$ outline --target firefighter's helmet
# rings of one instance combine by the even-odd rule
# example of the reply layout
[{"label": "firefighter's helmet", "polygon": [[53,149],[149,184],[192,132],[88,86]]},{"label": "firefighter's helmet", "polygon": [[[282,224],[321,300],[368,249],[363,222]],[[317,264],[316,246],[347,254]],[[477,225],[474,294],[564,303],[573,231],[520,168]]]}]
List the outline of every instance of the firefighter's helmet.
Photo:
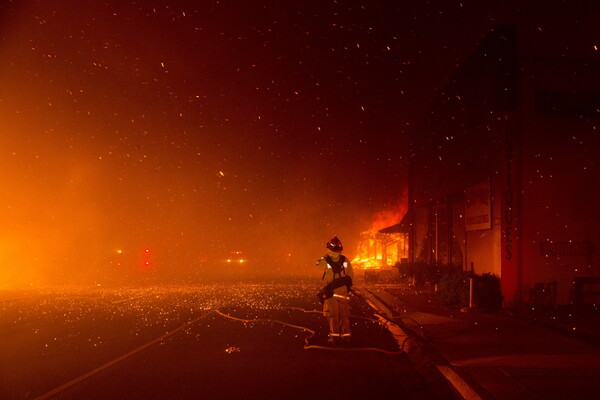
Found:
[{"label": "firefighter's helmet", "polygon": [[340,252],[344,249],[342,243],[336,235],[332,239],[327,242],[326,247],[330,250],[334,252]]}]

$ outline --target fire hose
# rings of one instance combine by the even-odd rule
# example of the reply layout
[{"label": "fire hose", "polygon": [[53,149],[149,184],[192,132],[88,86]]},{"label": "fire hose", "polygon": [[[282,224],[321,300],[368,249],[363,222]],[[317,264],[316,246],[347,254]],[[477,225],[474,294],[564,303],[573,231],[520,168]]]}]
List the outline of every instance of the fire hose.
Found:
[{"label": "fire hose", "polygon": [[[333,351],[374,351],[389,355],[398,355],[403,353],[403,349],[396,351],[391,351],[373,347],[344,347],[326,346],[309,344],[310,339],[312,339],[317,332],[307,327],[292,324],[282,321],[274,319],[245,319],[225,314],[217,310],[212,311],[225,318],[246,323],[261,322],[275,323],[301,330],[311,334],[304,339],[304,349],[317,349]],[[307,313],[317,313],[322,314],[322,312],[315,310],[306,310],[295,307],[283,307],[285,308],[297,310]],[[380,321],[366,317],[351,315],[354,317],[363,318],[372,321],[381,323]]]},{"label": "fire hose", "polygon": [[[309,340],[314,337],[316,331],[307,327],[292,324],[279,320],[266,318],[252,319],[245,319],[229,315],[215,309],[189,321],[157,338],[140,346],[129,352],[57,387],[35,398],[35,400],[46,400],[69,388],[74,386],[104,370],[138,353],[188,327],[214,313],[228,319],[246,323],[262,322],[279,324],[310,333],[304,340],[304,349],[317,349],[333,351],[374,351],[389,355],[398,355],[403,353],[403,343],[399,351],[390,351],[374,347],[339,347],[315,345],[309,344]],[[285,308],[297,310],[307,313],[317,313],[322,314],[322,311],[312,310],[306,310],[295,307],[283,307]],[[363,316],[352,315],[351,317],[357,318],[361,318],[381,323],[381,321]],[[386,326],[387,323],[381,325]]]}]

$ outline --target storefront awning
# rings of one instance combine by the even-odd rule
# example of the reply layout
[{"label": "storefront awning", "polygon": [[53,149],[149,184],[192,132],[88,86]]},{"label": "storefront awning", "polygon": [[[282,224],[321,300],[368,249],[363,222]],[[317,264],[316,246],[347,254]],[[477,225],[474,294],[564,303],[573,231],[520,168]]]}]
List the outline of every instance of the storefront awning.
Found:
[{"label": "storefront awning", "polygon": [[410,233],[410,220],[409,213],[407,212],[400,223],[387,227],[378,231],[380,233],[384,233],[388,234],[395,233]]}]

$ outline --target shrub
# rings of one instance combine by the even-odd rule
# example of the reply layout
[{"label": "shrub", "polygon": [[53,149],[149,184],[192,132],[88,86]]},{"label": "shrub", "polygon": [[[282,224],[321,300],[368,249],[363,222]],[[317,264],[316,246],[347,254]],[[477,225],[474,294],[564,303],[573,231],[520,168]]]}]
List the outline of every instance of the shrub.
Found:
[{"label": "shrub", "polygon": [[469,287],[468,272],[455,268],[449,268],[440,279],[438,294],[442,302],[448,305],[455,305],[461,307],[467,306],[469,303]]},{"label": "shrub", "polygon": [[430,263],[422,261],[415,261],[417,262],[403,263],[397,263],[395,266],[398,270],[401,280],[408,283],[414,283],[415,286],[420,287],[424,286],[426,283],[430,283],[432,286],[438,284],[443,275],[450,269],[456,268],[451,265],[436,263]]},{"label": "shrub", "polygon": [[490,273],[486,273],[475,278],[474,294],[479,308],[485,311],[494,311],[499,310],[502,306],[503,297],[501,293],[500,280],[498,277]]},{"label": "shrub", "polygon": [[403,282],[408,282],[412,275],[411,268],[411,264],[413,263],[399,263],[399,262],[394,265],[394,267],[398,269],[399,274],[400,278]]},{"label": "shrub", "polygon": [[423,278],[425,282],[428,282],[433,285],[439,284],[442,277],[445,273],[451,266],[444,264],[434,262],[426,265],[423,271],[424,276]]},{"label": "shrub", "polygon": [[414,283],[414,285],[419,287],[424,285],[426,281],[427,271],[429,267],[428,263],[420,261],[404,263],[397,263],[396,266],[398,269],[401,280],[408,283]]}]

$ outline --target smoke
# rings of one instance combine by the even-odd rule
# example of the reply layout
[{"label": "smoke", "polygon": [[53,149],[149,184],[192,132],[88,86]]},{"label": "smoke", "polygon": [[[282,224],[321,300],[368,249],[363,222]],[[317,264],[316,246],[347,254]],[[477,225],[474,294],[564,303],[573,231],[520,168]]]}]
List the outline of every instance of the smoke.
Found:
[{"label": "smoke", "polygon": [[393,202],[387,209],[380,210],[375,213],[370,231],[375,232],[393,225],[400,223],[406,214],[408,209],[408,190],[405,186],[395,202]]},{"label": "smoke", "polygon": [[[389,171],[397,166],[382,154],[382,143],[371,139],[371,131],[383,131],[385,118],[365,112],[364,98],[349,98],[356,88],[335,71],[347,65],[325,46],[316,46],[333,62],[343,62],[324,71],[319,51],[310,64],[294,62],[300,53],[281,35],[272,32],[274,46],[266,47],[256,28],[235,23],[239,16],[227,8],[207,6],[185,16],[169,7],[146,8],[136,3],[91,2],[80,8],[66,2],[37,2],[22,6],[8,5],[0,55],[5,62],[0,66],[0,208],[0,286],[55,284],[133,284],[221,278],[224,274],[243,279],[284,274],[313,276],[314,261],[325,252],[325,242],[337,234],[351,257],[361,231],[372,224],[372,207],[378,207],[380,197],[375,191],[397,191],[394,174]],[[231,251],[241,251],[249,261],[234,268],[223,263]],[[383,172],[390,178],[386,187],[364,185]],[[321,45],[321,39],[289,30],[300,39]],[[378,162],[366,162],[370,153],[382,155]],[[361,86],[378,95],[371,80]],[[390,135],[385,148],[399,140]],[[267,12],[252,5],[255,12]],[[306,74],[305,65],[314,70]]]}]

